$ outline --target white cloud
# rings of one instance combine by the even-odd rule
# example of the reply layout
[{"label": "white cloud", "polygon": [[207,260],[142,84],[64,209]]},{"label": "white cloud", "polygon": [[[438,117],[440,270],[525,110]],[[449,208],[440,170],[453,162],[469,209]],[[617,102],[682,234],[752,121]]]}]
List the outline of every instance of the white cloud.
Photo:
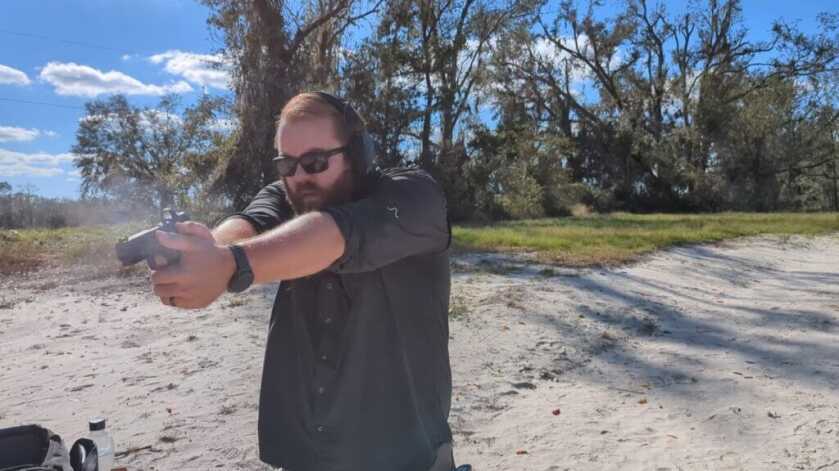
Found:
[{"label": "white cloud", "polygon": [[141,127],[148,129],[152,129],[154,126],[168,128],[173,127],[179,127],[183,124],[183,120],[179,115],[156,109],[149,109],[141,112],[139,123]]},{"label": "white cloud", "polygon": [[[597,78],[585,62],[574,56],[578,54],[589,61],[595,62],[594,53],[587,35],[581,34],[576,37],[572,36],[567,36],[556,38],[558,44],[543,36],[537,37],[530,48],[523,50],[520,55],[509,59],[523,69],[532,69],[538,66],[541,74],[551,74],[564,86],[565,73],[568,73],[568,84],[569,92],[579,101],[586,105],[590,97],[596,96],[594,92],[599,85]],[[622,65],[625,60],[625,53],[619,48],[608,59],[608,63],[603,65],[609,70],[614,70]],[[484,100],[492,100],[490,92],[499,89],[505,89],[504,84],[494,83],[480,91]],[[513,90],[525,86],[525,77],[514,77],[510,83]],[[536,84],[545,95],[552,93],[549,87],[544,84]],[[574,54],[568,52],[562,48],[573,50]],[[495,49],[495,45],[491,43],[489,49]]]},{"label": "white cloud", "polygon": [[186,52],[178,50],[172,50],[159,54],[153,55],[148,59],[155,64],[164,63],[164,69],[171,74],[180,76],[192,83],[204,87],[210,87],[225,90],[229,89],[230,75],[229,71],[230,65],[222,54],[201,54]]},{"label": "white cloud", "polygon": [[59,165],[65,162],[72,162],[75,156],[70,153],[55,154],[41,153],[28,154],[16,152],[4,149],[0,149],[0,176],[6,177],[17,176],[53,176],[64,175],[66,172]]},{"label": "white cloud", "polygon": [[51,131],[13,127],[5,126],[0,126],[0,142],[20,142],[31,141],[40,136],[44,136],[52,138],[57,137],[58,133]]},{"label": "white cloud", "polygon": [[215,120],[214,120],[210,126],[210,129],[217,132],[231,132],[235,130],[238,126],[238,120],[234,119],[228,119],[220,118]]},{"label": "white cloud", "polygon": [[0,126],[0,142],[19,141],[29,141],[33,140],[41,134],[40,130],[4,126]]},{"label": "white cloud", "polygon": [[121,72],[115,71],[104,72],[88,66],[71,63],[50,62],[42,70],[39,77],[54,86],[57,94],[92,97],[102,94],[119,93],[130,95],[163,95],[169,93],[183,93],[192,91],[192,87],[185,81],[163,85],[146,84]]},{"label": "white cloud", "polygon": [[2,64],[0,64],[0,84],[21,85],[29,85],[31,81],[24,72]]},{"label": "white cloud", "polygon": [[800,93],[809,93],[815,91],[816,89],[813,82],[810,78],[806,77],[796,77],[794,81],[796,91]]},{"label": "white cloud", "polygon": [[[573,59],[569,53],[561,49],[551,41],[543,36],[537,39],[533,49],[534,55],[541,61],[550,65],[558,70],[563,70],[566,64],[570,64],[570,77],[573,84],[578,84],[593,76],[591,71],[582,63]],[[580,53],[594,62],[593,52],[587,36],[582,34],[577,36],[576,42],[573,37],[563,37],[559,41],[563,46],[573,50],[579,49]],[[616,56],[611,59],[609,66],[612,68],[619,64]]]}]

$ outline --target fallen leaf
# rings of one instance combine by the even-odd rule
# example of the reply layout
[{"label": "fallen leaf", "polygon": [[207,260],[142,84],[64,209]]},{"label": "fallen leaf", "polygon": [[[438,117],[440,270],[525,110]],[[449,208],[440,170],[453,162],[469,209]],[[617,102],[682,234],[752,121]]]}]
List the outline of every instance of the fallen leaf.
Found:
[{"label": "fallen leaf", "polygon": [[552,414],[556,416],[560,415],[561,412],[559,408],[558,408],[554,410],[553,409]]},{"label": "fallen leaf", "polygon": [[518,455],[523,455],[529,453],[525,450],[521,449],[519,450],[517,450],[516,453]]},{"label": "fallen leaf", "polygon": [[638,401],[639,404],[647,404],[647,402],[648,402],[646,398],[643,398]]}]

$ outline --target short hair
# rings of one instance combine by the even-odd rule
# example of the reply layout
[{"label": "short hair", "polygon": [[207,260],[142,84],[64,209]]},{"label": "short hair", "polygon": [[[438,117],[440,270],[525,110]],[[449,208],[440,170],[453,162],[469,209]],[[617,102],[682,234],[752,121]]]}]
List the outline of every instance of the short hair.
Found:
[{"label": "short hair", "polygon": [[341,111],[331,104],[319,94],[310,92],[305,92],[292,97],[283,107],[279,116],[276,121],[276,127],[278,131],[281,125],[288,122],[297,121],[320,117],[329,117],[333,122],[336,135],[340,140],[346,143],[353,134],[363,131],[363,129],[350,129],[354,124],[352,120],[348,121]]}]

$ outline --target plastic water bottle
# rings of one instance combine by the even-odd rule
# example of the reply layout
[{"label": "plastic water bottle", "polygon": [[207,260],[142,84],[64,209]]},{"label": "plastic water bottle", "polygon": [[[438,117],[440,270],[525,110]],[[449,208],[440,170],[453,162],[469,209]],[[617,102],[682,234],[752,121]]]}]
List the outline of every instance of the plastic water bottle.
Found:
[{"label": "plastic water bottle", "polygon": [[90,433],[89,437],[96,445],[98,453],[98,467],[99,471],[110,471],[113,465],[114,451],[114,444],[112,438],[106,429],[106,419],[103,417],[94,417],[89,420],[89,427]]}]

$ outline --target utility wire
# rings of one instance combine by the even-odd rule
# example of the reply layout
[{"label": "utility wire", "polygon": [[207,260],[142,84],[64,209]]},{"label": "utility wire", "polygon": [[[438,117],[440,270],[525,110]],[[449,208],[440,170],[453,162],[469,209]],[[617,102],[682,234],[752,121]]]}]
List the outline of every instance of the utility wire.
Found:
[{"label": "utility wire", "polygon": [[14,102],[15,103],[30,104],[48,106],[71,109],[84,110],[85,108],[80,106],[76,106],[59,104],[44,102],[33,101],[17,99],[14,98],[0,97],[0,101]]},{"label": "utility wire", "polygon": [[1,29],[0,28],[0,33],[17,36],[33,38],[50,41],[54,41],[67,44],[89,48],[94,49],[106,50],[123,54],[136,54],[136,51],[129,51],[121,50],[105,46],[83,42],[49,37],[37,34]]}]

